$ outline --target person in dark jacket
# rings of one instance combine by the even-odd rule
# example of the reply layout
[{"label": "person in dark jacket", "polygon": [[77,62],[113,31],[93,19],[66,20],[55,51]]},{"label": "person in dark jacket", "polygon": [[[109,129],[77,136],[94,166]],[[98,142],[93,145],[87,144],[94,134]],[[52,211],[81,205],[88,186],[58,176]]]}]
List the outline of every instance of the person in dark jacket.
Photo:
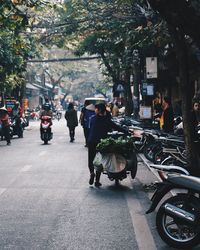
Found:
[{"label": "person in dark jacket", "polygon": [[[95,105],[95,113],[96,113],[91,119],[90,127],[90,131],[88,139],[88,165],[90,173],[89,185],[90,184],[91,186],[94,182],[95,175],[94,170],[93,160],[94,160],[96,153],[96,147],[98,143],[99,143],[101,139],[105,139],[107,137],[107,133],[113,129],[128,134],[128,131],[115,124],[111,119],[111,115],[106,111],[106,107],[105,104],[101,103]],[[95,186],[98,187],[102,185],[99,181],[100,181],[101,172],[96,171],[96,175]]]},{"label": "person in dark jacket", "polygon": [[85,147],[87,147],[87,146],[88,130],[86,126],[85,125],[85,118],[86,106],[90,105],[89,104],[89,100],[86,100],[83,107],[82,108],[80,114],[79,121],[82,127],[83,127],[83,131],[85,139]]},{"label": "person in dark jacket", "polygon": [[95,108],[94,104],[89,104],[91,105],[87,105],[84,109],[85,110],[82,110],[80,117],[81,124],[83,127],[84,134],[85,138],[85,147],[89,146],[88,145],[88,139],[90,128],[90,121],[92,116],[95,115]]},{"label": "person in dark jacket", "polygon": [[78,126],[78,121],[77,112],[74,108],[74,107],[73,103],[69,103],[68,108],[66,111],[65,116],[66,122],[67,120],[67,126],[69,129],[70,142],[73,142],[75,139],[75,127]]},{"label": "person in dark jacket", "polygon": [[169,97],[165,96],[163,100],[163,110],[160,120],[160,127],[164,132],[169,133],[173,133],[174,131],[174,116],[173,109],[171,105],[171,101]]}]

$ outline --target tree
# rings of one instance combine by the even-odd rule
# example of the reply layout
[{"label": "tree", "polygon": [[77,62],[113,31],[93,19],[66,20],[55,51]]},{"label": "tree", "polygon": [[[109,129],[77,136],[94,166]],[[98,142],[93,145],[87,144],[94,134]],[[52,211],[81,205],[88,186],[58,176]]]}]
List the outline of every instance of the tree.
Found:
[{"label": "tree", "polygon": [[187,94],[190,93],[190,78],[189,53],[191,53],[192,44],[191,39],[196,45],[196,46],[200,47],[200,32],[198,28],[197,24],[200,20],[200,4],[197,0],[189,1],[184,1],[178,0],[170,1],[162,0],[158,1],[152,0],[148,0],[154,10],[158,11],[162,17],[167,23],[169,27],[170,33],[174,40],[174,44],[176,48],[176,54],[178,59],[179,65],[180,87],[182,91],[182,111],[183,115],[184,131],[186,147],[188,155],[188,166],[191,170],[194,175],[199,175],[198,165],[200,165],[200,160],[191,135],[192,135],[190,122],[190,118],[191,96]]},{"label": "tree", "polygon": [[20,86],[24,83],[24,73],[26,70],[26,63],[27,59],[33,56],[35,52],[34,42],[32,38],[24,35],[24,31],[25,31],[28,24],[29,18],[29,9],[37,6],[42,1],[26,1],[15,0],[11,1],[4,1],[0,6],[0,92],[10,93],[14,87],[21,88]]},{"label": "tree", "polygon": [[[63,20],[62,25],[63,30],[62,34],[66,34],[68,38],[76,38],[78,42],[76,54],[81,55],[86,52],[90,54],[97,54],[101,56],[101,59],[107,70],[107,74],[112,78],[114,83],[116,83],[122,80],[124,81],[126,93],[125,98],[127,105],[126,104],[128,114],[132,113],[132,99],[130,85],[130,78],[133,69],[134,55],[133,51],[145,45],[149,47],[154,43],[153,35],[155,36],[155,31],[149,37],[150,28],[145,29],[147,25],[147,20],[144,9],[139,4],[143,1],[134,1],[134,3],[118,3],[118,1],[100,1],[85,2],[75,1],[68,1],[65,6],[66,11],[62,11],[60,21]],[[56,26],[61,30],[61,24]],[[142,32],[138,27],[144,28]],[[73,29],[70,28],[72,24]]]}]

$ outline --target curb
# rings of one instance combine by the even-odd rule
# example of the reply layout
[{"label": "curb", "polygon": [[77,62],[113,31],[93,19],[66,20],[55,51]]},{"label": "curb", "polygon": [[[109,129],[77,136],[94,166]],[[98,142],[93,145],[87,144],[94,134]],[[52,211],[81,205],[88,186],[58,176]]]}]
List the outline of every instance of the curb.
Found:
[{"label": "curb", "polygon": [[156,177],[161,183],[162,181],[162,180],[159,176],[156,170],[150,167],[151,162],[147,160],[143,154],[139,153],[138,155],[143,162],[148,168]]}]

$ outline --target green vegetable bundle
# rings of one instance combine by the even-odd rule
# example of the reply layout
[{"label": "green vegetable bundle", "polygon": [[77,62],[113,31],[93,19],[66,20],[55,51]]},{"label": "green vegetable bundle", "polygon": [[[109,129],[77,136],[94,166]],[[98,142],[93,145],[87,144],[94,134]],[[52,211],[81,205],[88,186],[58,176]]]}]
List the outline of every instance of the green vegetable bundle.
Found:
[{"label": "green vegetable bundle", "polygon": [[113,153],[117,154],[126,155],[132,152],[133,150],[133,144],[131,140],[132,139],[127,138],[125,139],[122,137],[117,138],[119,139],[114,139],[110,137],[109,138],[103,139],[102,138],[100,142],[97,146],[97,151],[99,151],[101,153]]}]

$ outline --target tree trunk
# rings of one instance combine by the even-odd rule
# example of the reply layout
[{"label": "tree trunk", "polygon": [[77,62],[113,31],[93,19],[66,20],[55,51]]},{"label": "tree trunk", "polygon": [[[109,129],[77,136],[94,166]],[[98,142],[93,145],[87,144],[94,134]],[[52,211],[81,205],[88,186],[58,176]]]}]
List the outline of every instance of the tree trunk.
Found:
[{"label": "tree trunk", "polygon": [[124,95],[125,105],[125,114],[129,116],[131,115],[133,111],[133,107],[132,96],[130,82],[130,70],[126,70],[124,80],[125,78],[125,85],[124,83],[125,91]]},{"label": "tree trunk", "polygon": [[187,154],[188,166],[189,170],[190,169],[192,174],[196,175],[198,172],[197,165],[197,154],[193,140],[192,133],[191,120],[190,122],[191,99],[190,90],[191,88],[189,78],[188,54],[188,50],[186,42],[184,36],[180,31],[174,30],[172,34],[174,38],[176,47],[177,55],[179,63],[179,67],[180,85],[182,101],[182,114],[183,118],[184,136]]},{"label": "tree trunk", "polygon": [[109,63],[109,62],[106,57],[103,51],[102,53],[100,53],[102,59],[104,64],[107,69],[110,76],[111,76],[114,83],[117,83],[117,80],[120,80],[118,79],[117,78],[115,73]]},{"label": "tree trunk", "polygon": [[139,85],[141,81],[141,77],[140,76],[141,72],[140,71],[140,67],[139,63],[136,63],[134,66],[134,89],[133,93],[134,97],[133,96],[134,100],[133,99],[134,106],[133,104],[134,110],[134,117],[137,119],[139,116]]}]

